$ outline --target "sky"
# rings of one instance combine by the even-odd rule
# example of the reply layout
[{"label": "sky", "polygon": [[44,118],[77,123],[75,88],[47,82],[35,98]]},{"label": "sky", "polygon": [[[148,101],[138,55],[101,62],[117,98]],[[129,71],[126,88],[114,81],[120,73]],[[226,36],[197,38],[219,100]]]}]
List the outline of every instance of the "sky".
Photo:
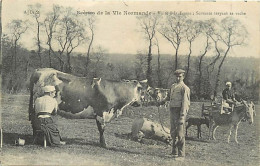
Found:
[{"label": "sky", "polygon": [[[132,2],[128,1],[97,1],[75,0],[47,0],[43,1],[37,0],[3,0],[3,9],[2,13],[3,29],[3,33],[7,33],[9,32],[6,25],[14,19],[20,19],[25,20],[31,18],[24,14],[27,9],[27,5],[30,4],[41,3],[42,7],[40,12],[44,13],[50,10],[53,4],[58,4],[67,7],[73,7],[76,11],[83,12],[94,12],[98,20],[95,31],[94,46],[101,46],[111,53],[135,54],[139,51],[147,50],[148,44],[143,37],[143,33],[139,32],[140,28],[137,23],[136,16],[134,15],[113,15],[111,11],[118,11],[124,13],[124,11],[130,12],[163,11],[170,11],[196,13],[190,17],[196,20],[203,20],[211,18],[216,18],[218,21],[226,17],[224,16],[217,15],[213,12],[223,13],[228,12],[228,13],[233,12],[234,13],[233,17],[241,21],[241,22],[247,29],[249,33],[247,46],[234,47],[230,52],[230,56],[238,56],[236,57],[247,56],[260,57],[260,8],[260,2],[191,2],[157,1],[153,2],[139,1]],[[174,49],[170,43],[158,33],[158,38],[160,46],[160,50],[162,54],[174,54]],[[36,34],[31,32],[23,35],[19,43],[31,50],[36,48],[34,44],[33,38]],[[204,39],[199,39],[194,42],[193,50],[194,50],[193,54],[197,55],[202,52],[203,45],[200,41]],[[185,43],[180,49],[180,54],[188,54],[188,48]],[[87,44],[78,48],[74,51],[82,52],[86,52]],[[199,13],[210,13],[210,12],[214,14],[210,15],[196,14]],[[96,15],[99,11],[104,13],[101,15]],[[110,15],[105,15],[106,12],[110,12]],[[152,53],[156,54],[155,49]],[[30,28],[35,29],[32,25]]]}]

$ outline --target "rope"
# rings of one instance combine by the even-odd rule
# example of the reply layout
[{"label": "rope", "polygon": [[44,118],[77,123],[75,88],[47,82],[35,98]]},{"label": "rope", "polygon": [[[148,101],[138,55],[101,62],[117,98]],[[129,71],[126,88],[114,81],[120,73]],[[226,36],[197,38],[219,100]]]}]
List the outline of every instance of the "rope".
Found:
[{"label": "rope", "polygon": [[159,116],[159,121],[164,131],[168,134],[171,134],[167,132],[164,127],[162,123],[161,116],[160,115],[159,106],[157,106],[158,110],[157,108]]}]

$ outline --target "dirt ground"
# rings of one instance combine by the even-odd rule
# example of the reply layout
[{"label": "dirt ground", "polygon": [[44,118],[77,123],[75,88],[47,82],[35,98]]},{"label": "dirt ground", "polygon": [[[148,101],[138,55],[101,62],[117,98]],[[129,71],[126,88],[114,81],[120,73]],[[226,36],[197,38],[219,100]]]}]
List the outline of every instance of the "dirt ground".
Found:
[{"label": "dirt ground", "polygon": [[[242,122],[238,130],[238,146],[234,141],[234,135],[231,136],[231,142],[227,144],[227,128],[223,127],[218,128],[216,134],[217,140],[208,140],[208,128],[204,125],[202,128],[202,139],[196,139],[197,128],[193,126],[189,128],[189,135],[186,139],[186,158],[184,162],[176,161],[166,156],[171,153],[171,147],[163,142],[148,139],[144,139],[141,143],[133,141],[129,136],[131,129],[132,121],[137,117],[146,117],[155,121],[161,119],[163,124],[169,127],[169,113],[165,108],[160,108],[160,115],[156,107],[137,107],[139,108],[128,107],[120,118],[113,120],[106,128],[105,135],[107,145],[107,149],[99,147],[99,135],[95,121],[92,119],[68,119],[58,116],[58,123],[63,139],[68,143],[60,147],[48,147],[45,149],[39,145],[33,145],[32,131],[28,117],[28,109],[29,95],[1,95],[2,104],[1,107],[2,117],[3,139],[3,145],[0,158],[1,165],[97,165],[122,165],[126,166],[139,165],[149,166],[166,165],[220,165],[251,166],[259,165],[259,126],[260,106],[256,104],[256,111],[257,115],[254,120],[254,124],[250,125],[246,122]],[[192,102],[188,117],[195,116],[199,117],[201,113],[201,108],[202,102]],[[15,146],[14,143],[17,138],[25,139],[25,146]]]}]

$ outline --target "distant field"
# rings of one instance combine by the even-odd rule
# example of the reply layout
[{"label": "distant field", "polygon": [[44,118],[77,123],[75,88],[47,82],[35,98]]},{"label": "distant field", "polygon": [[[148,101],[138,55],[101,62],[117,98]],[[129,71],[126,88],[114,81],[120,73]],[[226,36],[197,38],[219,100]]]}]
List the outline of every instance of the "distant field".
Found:
[{"label": "distant field", "polygon": [[[141,165],[157,166],[166,165],[231,165],[237,166],[240,165],[246,166],[250,165],[254,166],[259,165],[259,127],[260,105],[256,106],[257,115],[254,124],[250,125],[246,122],[242,122],[238,130],[238,136],[239,146],[234,141],[234,136],[232,135],[230,144],[227,143],[227,128],[223,128],[219,127],[216,133],[217,141],[207,140],[208,130],[206,126],[202,126],[202,139],[198,140],[196,137],[196,127],[189,127],[189,137],[186,138],[186,159],[183,164],[164,156],[171,152],[171,147],[164,143],[147,139],[140,143],[132,140],[127,136],[131,131],[132,120],[137,117],[146,117],[158,122],[161,117],[163,124],[169,127],[169,112],[163,108],[160,108],[160,116],[156,107],[140,107],[136,108],[130,107],[126,108],[123,115],[106,126],[105,136],[108,148],[104,149],[99,146],[99,135],[95,121],[91,119],[68,119],[58,116],[58,124],[62,135],[67,144],[61,147],[48,147],[45,149],[40,146],[32,144],[32,131],[28,117],[28,108],[29,96],[25,95],[2,95],[2,125],[4,136],[2,154],[0,157],[1,164],[6,165],[120,165],[124,166]],[[192,102],[188,116],[200,116],[202,102]],[[14,145],[14,140],[18,138],[26,139],[26,145],[18,147]]]}]

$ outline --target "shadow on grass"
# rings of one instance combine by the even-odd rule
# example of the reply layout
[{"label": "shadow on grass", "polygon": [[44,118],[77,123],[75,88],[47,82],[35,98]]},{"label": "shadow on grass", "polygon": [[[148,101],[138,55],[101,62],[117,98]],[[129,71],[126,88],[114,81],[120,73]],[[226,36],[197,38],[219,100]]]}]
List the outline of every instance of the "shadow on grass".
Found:
[{"label": "shadow on grass", "polygon": [[91,141],[87,141],[83,139],[73,138],[64,138],[65,142],[66,140],[66,145],[81,145],[81,147],[84,146],[91,146],[93,147],[104,148],[102,149],[107,150],[117,152],[132,154],[142,154],[139,152],[135,152],[125,149],[118,147],[109,147],[105,148],[101,147],[100,143],[97,141],[98,142]]},{"label": "shadow on grass", "polygon": [[116,147],[110,147],[105,149],[109,150],[122,153],[133,154],[141,154],[141,152],[136,152],[125,149],[120,148]]},{"label": "shadow on grass", "polygon": [[[15,133],[11,133],[3,132],[3,143],[6,144],[11,145],[15,145],[15,140],[18,140],[20,137],[20,139],[24,139],[25,141],[25,145],[32,145],[34,140],[33,135],[25,134]],[[66,144],[71,145],[75,144],[82,145],[93,145],[93,144],[97,146],[100,145],[96,142],[92,142],[86,143],[84,140],[84,139],[73,138],[69,139],[65,137],[62,137],[62,140],[66,142]]]},{"label": "shadow on grass", "polygon": [[33,137],[32,135],[16,133],[11,133],[3,132],[3,142],[4,144],[15,145],[15,140],[18,140],[20,137],[20,139],[24,139],[25,140],[25,144],[33,144]]},{"label": "shadow on grass", "polygon": [[66,143],[68,145],[88,145],[97,147],[101,147],[99,143],[100,142],[88,141],[84,139],[78,138],[69,138],[63,137],[63,139]]},{"label": "shadow on grass", "polygon": [[209,140],[205,139],[200,139],[193,137],[187,137],[186,135],[185,139],[191,141],[202,142],[209,143]]},{"label": "shadow on grass", "polygon": [[[83,146],[91,146],[95,148],[97,147],[100,148],[104,149],[103,153],[108,153],[105,151],[111,151],[116,152],[129,154],[142,155],[155,156],[163,158],[168,158],[163,154],[155,154],[147,152],[143,152],[139,150],[128,149],[121,147],[112,147],[102,148],[99,143],[97,140],[97,142],[93,141],[89,141],[84,139],[76,138],[69,138],[63,137],[63,139],[66,143],[66,145],[64,146],[59,147],[62,148],[66,148],[66,146],[80,145],[80,149],[82,149]],[[16,141],[19,137],[20,138],[25,140],[25,145],[34,145],[33,142],[33,136],[28,134],[9,133],[4,132],[3,135],[3,143],[8,145],[15,146],[15,139]],[[51,147],[49,148],[56,148],[60,146]]]},{"label": "shadow on grass", "polygon": [[148,145],[168,145],[168,143],[157,139],[155,138],[142,138],[139,142],[137,139],[133,139],[132,136],[132,134],[130,133],[124,133],[126,134],[122,133],[123,134],[114,133],[115,137],[117,137],[123,139],[132,141],[137,142]]}]

